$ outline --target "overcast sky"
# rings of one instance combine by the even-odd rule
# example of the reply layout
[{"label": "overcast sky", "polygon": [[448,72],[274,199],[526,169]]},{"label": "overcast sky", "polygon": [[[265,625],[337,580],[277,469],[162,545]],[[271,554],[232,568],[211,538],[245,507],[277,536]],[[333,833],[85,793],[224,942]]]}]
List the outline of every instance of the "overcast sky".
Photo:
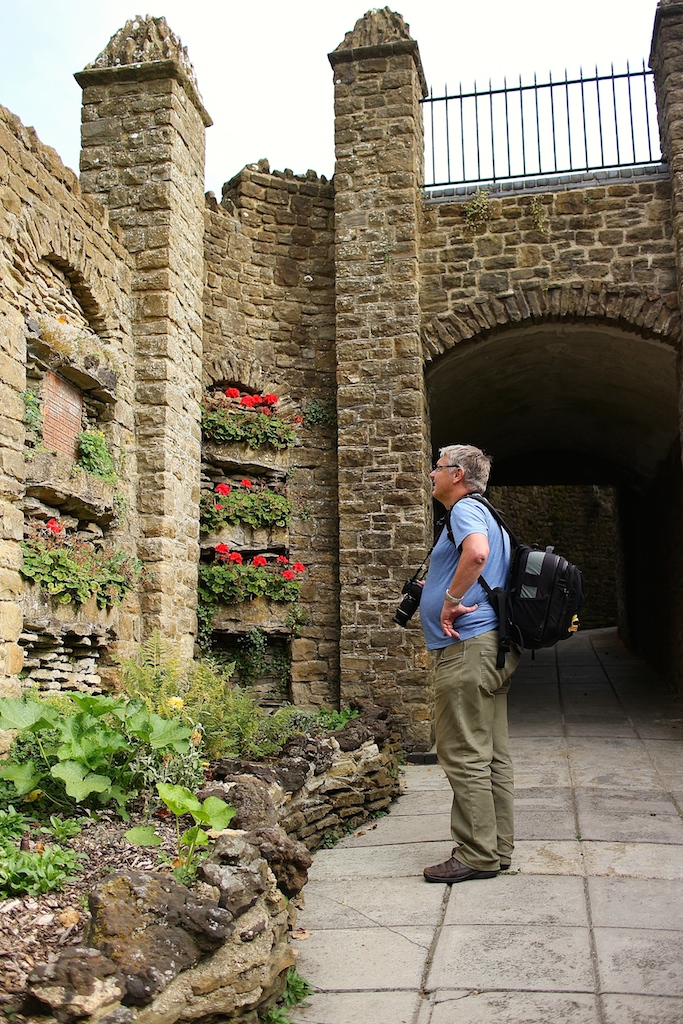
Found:
[{"label": "overcast sky", "polygon": [[[207,131],[207,187],[220,195],[221,185],[246,165],[266,156],[273,170],[288,167],[299,175],[310,168],[331,178],[334,169],[332,72],[327,57],[368,8],[361,0],[246,0],[158,0],[146,10],[134,0],[0,0],[0,102],[37,130],[42,141],[55,147],[66,164],[78,170],[81,92],[72,75],[94,60],[120,26],[137,14],[163,15],[189,51],[206,107],[215,124]],[[599,70],[640,68],[649,55],[656,0],[414,0],[398,0],[393,8],[402,14],[419,46],[426,77],[435,95],[463,84],[515,81],[521,72],[524,81],[571,72]]]}]

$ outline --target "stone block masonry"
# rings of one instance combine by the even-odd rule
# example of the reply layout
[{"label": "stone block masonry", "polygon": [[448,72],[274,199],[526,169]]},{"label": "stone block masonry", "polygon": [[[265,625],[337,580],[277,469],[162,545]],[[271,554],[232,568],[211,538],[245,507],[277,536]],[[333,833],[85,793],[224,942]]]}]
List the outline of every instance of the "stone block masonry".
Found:
[{"label": "stone block masonry", "polygon": [[418,258],[423,150],[420,102],[425,84],[418,50],[401,18],[386,10],[368,13],[330,56],[335,82],[335,139],[336,333],[339,479],[342,701],[365,695],[390,705],[404,717],[404,732],[420,745],[429,745],[431,711],[420,639],[414,631],[400,632],[390,621],[406,575],[406,543],[414,550],[426,549],[430,521],[428,481],[428,439],[420,331],[419,265]]},{"label": "stone block masonry", "polygon": [[[76,76],[83,89],[82,145],[82,188],[108,207],[112,220],[121,225],[125,245],[132,254],[136,380],[135,410],[140,472],[137,502],[142,536],[149,553],[164,548],[164,556],[144,576],[142,600],[143,632],[155,629],[178,643],[181,657],[191,658],[196,634],[196,606],[200,445],[200,417],[202,337],[204,128],[211,123],[201,101],[181,47],[162,18],[127,22],[92,66]],[[165,554],[170,540],[173,554]],[[132,64],[131,53],[140,58]]]}]

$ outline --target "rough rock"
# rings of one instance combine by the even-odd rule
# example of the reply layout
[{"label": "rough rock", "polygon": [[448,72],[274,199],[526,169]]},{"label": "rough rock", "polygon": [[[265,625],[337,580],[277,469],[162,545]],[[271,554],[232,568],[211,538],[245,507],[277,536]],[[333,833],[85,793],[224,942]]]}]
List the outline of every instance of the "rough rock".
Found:
[{"label": "rough rock", "polygon": [[198,795],[201,801],[212,795],[218,797],[235,807],[236,813],[231,823],[233,829],[248,829],[258,824],[273,825],[277,823],[278,817],[276,809],[266,784],[262,780],[243,776],[239,776],[223,782],[211,782],[204,786]]},{"label": "rough rock", "polygon": [[270,827],[264,826],[250,830],[247,838],[258,848],[276,877],[278,887],[289,899],[301,891],[308,879],[308,868],[312,865],[313,859],[307,848],[301,843],[290,838],[280,826]]},{"label": "rough rock", "polygon": [[124,1002],[135,1005],[146,1005],[181,971],[196,964],[204,954],[219,947],[233,929],[231,913],[214,900],[202,898],[170,877],[159,873],[130,871],[117,873],[91,894],[89,903],[92,917],[88,941],[115,963],[125,979],[126,992]]},{"label": "rough rock", "polygon": [[29,976],[27,991],[29,996],[49,1006],[57,1020],[62,1021],[89,1016],[109,1006],[115,1007],[126,993],[126,984],[124,976],[115,963],[96,949],[81,947],[74,947],[66,950],[56,962],[37,966]]},{"label": "rough rock", "polygon": [[198,873],[203,880],[218,887],[220,891],[219,906],[229,910],[234,917],[238,917],[254,905],[259,895],[266,891],[268,884],[268,864],[261,855],[259,849],[234,830],[226,830],[216,841],[210,857],[201,864]]}]

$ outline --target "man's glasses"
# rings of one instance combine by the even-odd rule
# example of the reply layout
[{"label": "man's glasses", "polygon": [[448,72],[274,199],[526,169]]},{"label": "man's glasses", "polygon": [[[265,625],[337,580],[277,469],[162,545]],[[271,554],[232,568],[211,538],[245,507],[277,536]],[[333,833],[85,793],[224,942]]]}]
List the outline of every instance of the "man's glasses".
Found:
[{"label": "man's glasses", "polygon": [[457,464],[452,464],[442,465],[434,464],[432,468],[432,472],[436,472],[443,469],[458,468],[462,468]]}]

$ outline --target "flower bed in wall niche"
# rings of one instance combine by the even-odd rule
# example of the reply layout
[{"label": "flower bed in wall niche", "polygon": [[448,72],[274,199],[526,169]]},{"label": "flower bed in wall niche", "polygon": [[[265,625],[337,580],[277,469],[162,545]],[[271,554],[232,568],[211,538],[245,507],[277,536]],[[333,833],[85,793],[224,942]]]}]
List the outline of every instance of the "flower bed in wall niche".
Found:
[{"label": "flower bed in wall niche", "polygon": [[266,703],[281,703],[290,692],[291,638],[298,634],[304,617],[298,605],[305,566],[290,554],[290,523],[294,512],[288,492],[289,450],[297,440],[297,427],[304,417],[294,414],[294,407],[265,388],[263,393],[232,385],[214,389],[204,397],[202,416],[202,491],[200,501],[200,537],[201,559],[198,584],[199,648],[235,662],[238,680]]}]

